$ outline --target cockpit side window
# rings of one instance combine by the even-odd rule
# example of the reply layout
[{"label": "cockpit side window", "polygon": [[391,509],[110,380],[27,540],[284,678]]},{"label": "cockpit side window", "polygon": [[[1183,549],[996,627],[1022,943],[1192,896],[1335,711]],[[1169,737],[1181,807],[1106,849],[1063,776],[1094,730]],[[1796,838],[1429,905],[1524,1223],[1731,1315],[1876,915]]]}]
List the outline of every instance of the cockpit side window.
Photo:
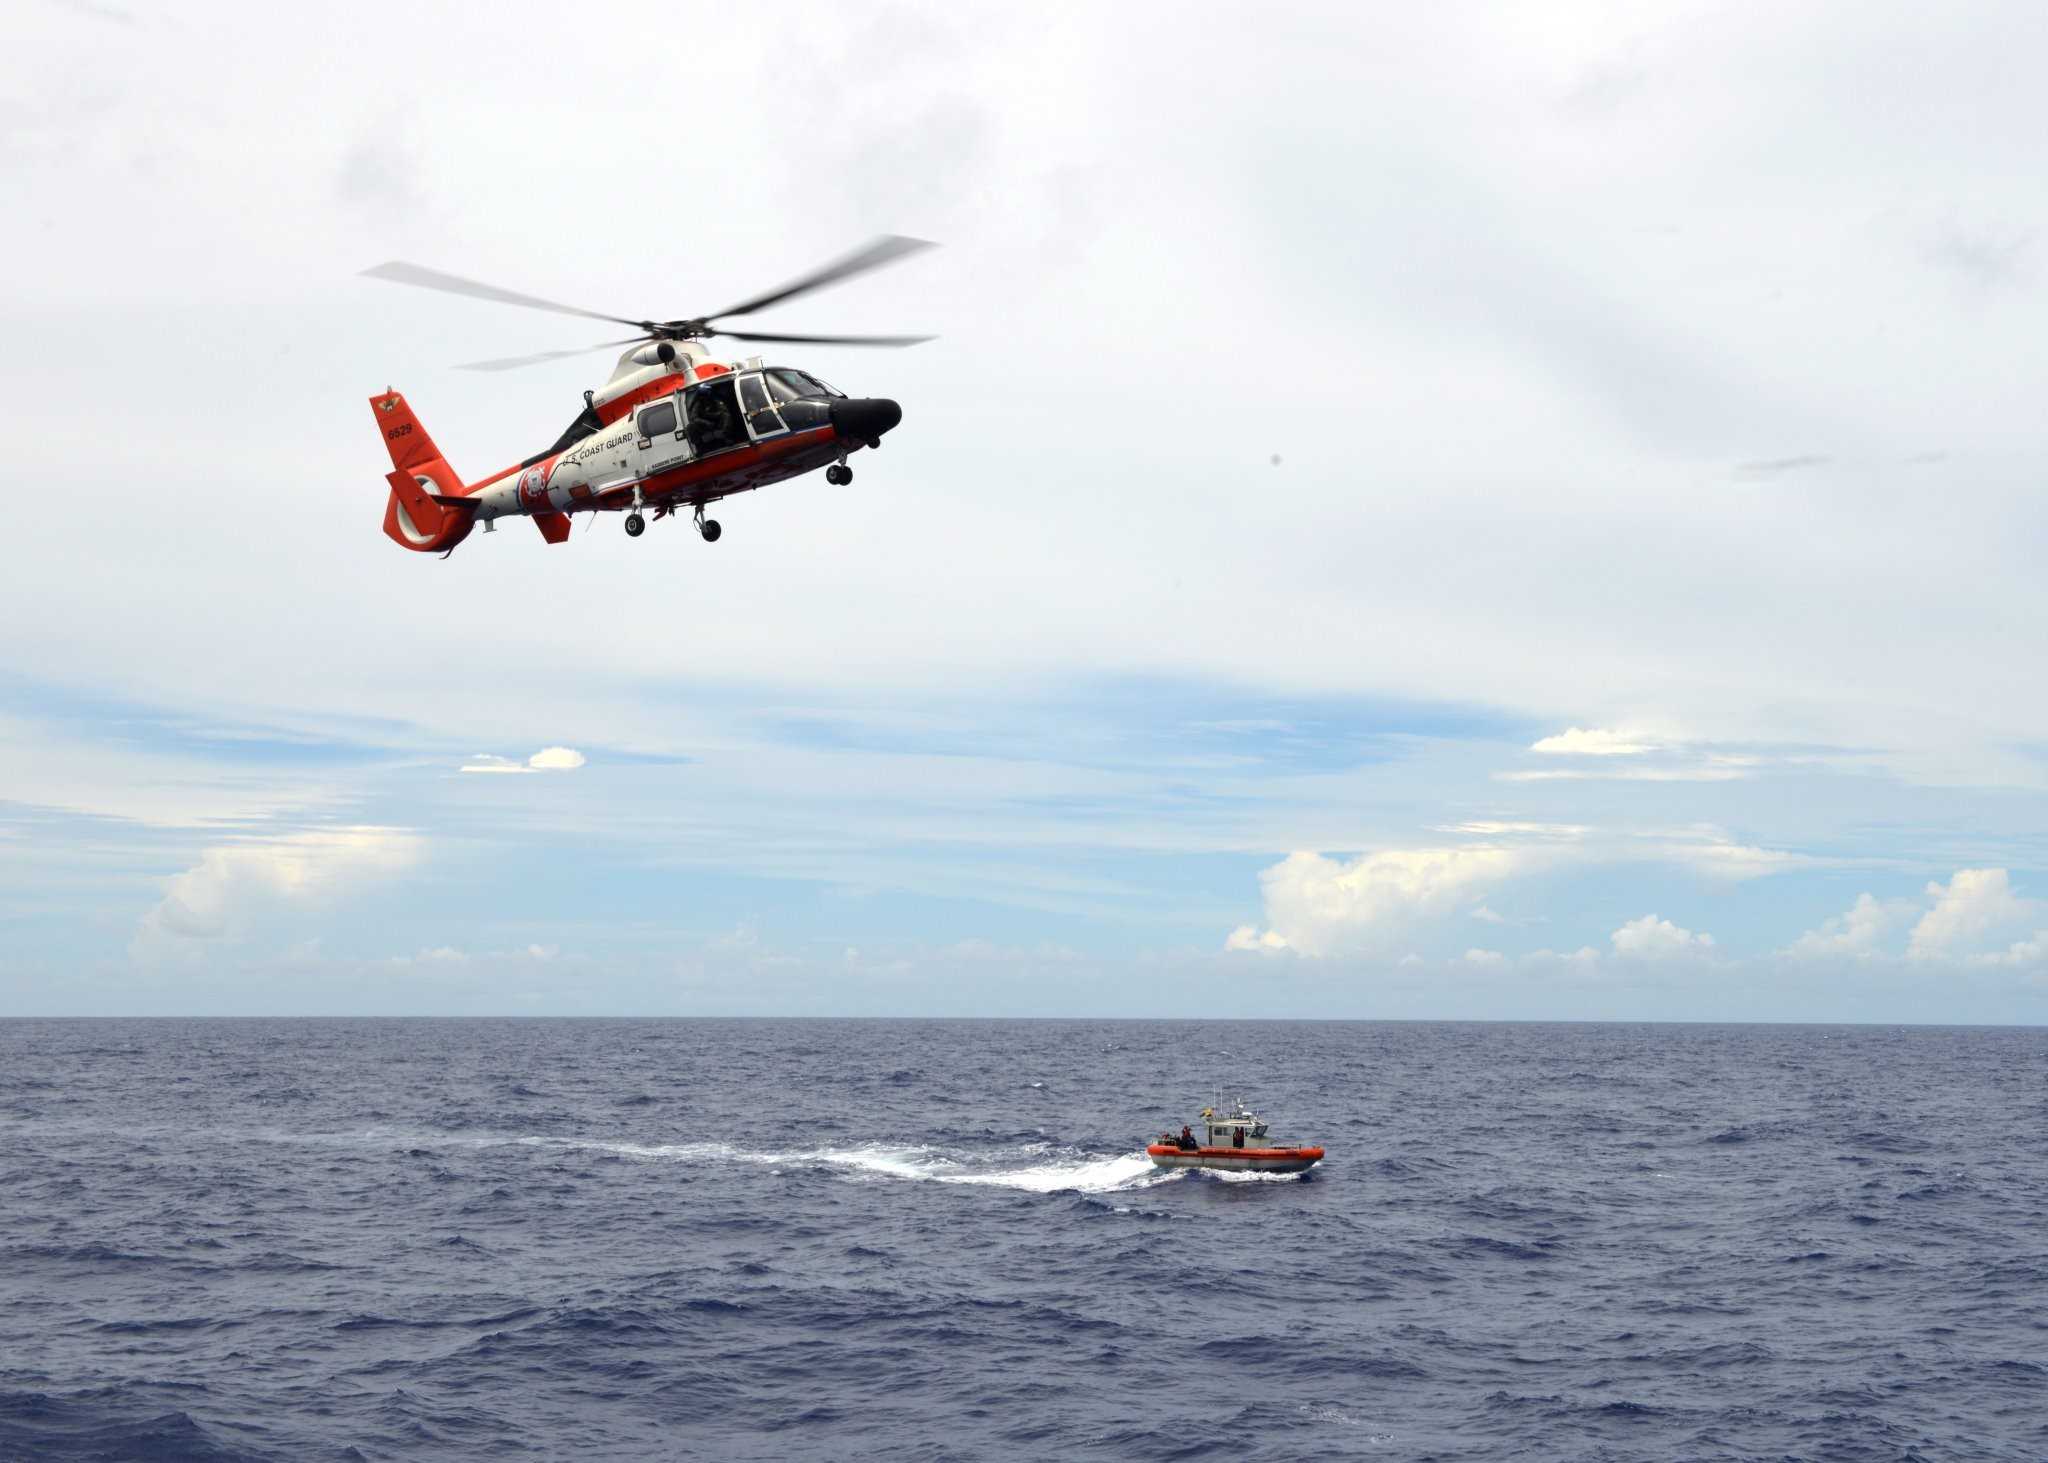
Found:
[{"label": "cockpit side window", "polygon": [[760,373],[750,372],[739,377],[737,384],[739,401],[750,431],[756,439],[784,432],[784,425],[770,401]]}]

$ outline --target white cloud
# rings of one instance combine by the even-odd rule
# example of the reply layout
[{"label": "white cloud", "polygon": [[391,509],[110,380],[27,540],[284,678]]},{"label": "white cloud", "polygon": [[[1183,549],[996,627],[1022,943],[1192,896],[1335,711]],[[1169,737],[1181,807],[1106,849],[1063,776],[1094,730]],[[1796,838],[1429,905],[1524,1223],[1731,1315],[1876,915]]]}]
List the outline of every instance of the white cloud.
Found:
[{"label": "white cloud", "polygon": [[498,774],[521,774],[530,772],[573,770],[585,766],[587,761],[584,755],[575,749],[557,746],[545,748],[534,754],[524,763],[494,754],[480,753],[475,755],[459,769],[465,773]]},{"label": "white cloud", "polygon": [[1506,923],[1505,917],[1482,903],[1470,911],[1470,917],[1481,922],[1498,925]]},{"label": "white cloud", "polygon": [[1925,887],[1934,904],[1915,925],[1908,939],[1907,954],[1912,959],[1936,959],[1969,954],[1967,946],[2030,920],[2041,910],[2040,902],[2020,897],[2011,890],[2007,870],[2002,868],[1958,869],[1946,886],[1934,881]]},{"label": "white cloud", "polygon": [[1483,967],[1497,967],[1506,965],[1506,957],[1502,952],[1478,948],[1470,948],[1465,951],[1463,959],[1466,964]]},{"label": "white cloud", "polygon": [[466,967],[479,962],[497,963],[522,962],[546,963],[560,954],[559,947],[534,943],[517,950],[489,951],[475,954],[453,946],[425,947],[414,954],[393,956],[388,963],[395,967]]},{"label": "white cloud", "polygon": [[2036,931],[2031,937],[2013,942],[2005,951],[1985,953],[1971,957],[1971,964],[1994,966],[2027,966],[2048,963],[2048,929]]},{"label": "white cloud", "polygon": [[1695,872],[1717,879],[1741,881],[1814,865],[1822,861],[1806,855],[1732,842],[1717,832],[1705,829],[1692,835],[1692,841],[1676,841],[1664,844],[1657,850],[1663,858],[1691,867]]},{"label": "white cloud", "polygon": [[1785,953],[1795,958],[1810,959],[1837,957],[1868,958],[1881,954],[1880,943],[1884,936],[1914,913],[1915,907],[1910,900],[1880,901],[1865,891],[1848,911],[1824,920],[1820,926],[1803,934],[1788,947]]},{"label": "white cloud", "polygon": [[1584,824],[1475,819],[1436,827],[1431,831],[1489,837],[1520,835],[1568,841],[1581,839],[1593,830]]},{"label": "white cloud", "polygon": [[1616,956],[1655,960],[1703,952],[1714,947],[1713,937],[1703,932],[1696,934],[1652,913],[1626,923],[1611,934],[1610,938]]},{"label": "white cloud", "polygon": [[1711,751],[1699,742],[1672,737],[1656,737],[1639,732],[1576,728],[1536,741],[1528,750],[1549,756],[1582,759],[1577,765],[1506,770],[1493,773],[1494,780],[1512,783],[1607,781],[1666,783],[1732,782],[1752,778],[1766,761],[1754,754]]},{"label": "white cloud", "polygon": [[1384,850],[1344,862],[1310,852],[1297,852],[1260,874],[1268,929],[1263,934],[1248,925],[1233,933],[1227,947],[1234,949],[1287,947],[1309,957],[1377,950],[1418,921],[1448,913],[1481,887],[1501,880],[1530,861],[1528,852],[1495,847]]},{"label": "white cloud", "polygon": [[1287,940],[1273,931],[1259,931],[1254,925],[1240,925],[1227,937],[1224,948],[1228,951],[1246,951],[1268,953],[1289,949]]},{"label": "white cloud", "polygon": [[1561,952],[1545,948],[1534,951],[1524,957],[1524,964],[1537,967],[1560,965],[1585,970],[1598,965],[1602,958],[1601,951],[1591,946],[1582,946],[1577,951]]},{"label": "white cloud", "polygon": [[183,941],[232,935],[246,920],[273,908],[317,905],[345,893],[389,879],[417,864],[423,852],[423,841],[410,831],[388,827],[358,826],[316,829],[274,838],[254,838],[207,849],[196,865],[168,880],[164,897],[145,915],[133,949],[137,955]]},{"label": "white cloud", "polygon": [[1574,726],[1561,733],[1543,738],[1532,744],[1530,750],[1540,753],[1583,756],[1640,756],[1659,750],[1660,744],[1626,732],[1595,728],[1584,729]]},{"label": "white cloud", "polygon": [[1494,780],[1515,783],[1582,781],[1675,782],[1725,782],[1742,780],[1750,776],[1750,765],[1711,764],[1698,766],[1629,767],[1616,769],[1576,768],[1510,770],[1493,773]]}]

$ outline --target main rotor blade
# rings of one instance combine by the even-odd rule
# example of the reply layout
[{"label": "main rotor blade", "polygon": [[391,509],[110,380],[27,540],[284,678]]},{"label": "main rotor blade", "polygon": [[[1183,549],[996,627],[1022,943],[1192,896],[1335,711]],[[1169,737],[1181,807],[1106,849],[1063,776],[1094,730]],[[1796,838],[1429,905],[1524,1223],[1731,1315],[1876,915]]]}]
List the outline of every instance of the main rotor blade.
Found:
[{"label": "main rotor blade", "polygon": [[894,347],[903,347],[925,342],[937,338],[929,335],[814,335],[714,330],[714,335],[742,341]]},{"label": "main rotor blade", "polygon": [[558,359],[583,355],[595,351],[636,344],[650,337],[637,336],[632,338],[579,348],[544,352],[517,357],[458,364],[455,369],[483,371],[504,371]]},{"label": "main rotor blade", "polygon": [[936,246],[929,241],[899,235],[883,235],[851,253],[763,295],[752,298],[721,312],[702,318],[707,321],[750,313],[799,295],[822,288],[857,274],[873,270],[911,253]]},{"label": "main rotor blade", "polygon": [[402,261],[390,261],[360,272],[364,276],[488,300],[649,329],[649,322],[637,321],[565,305],[474,281]]}]

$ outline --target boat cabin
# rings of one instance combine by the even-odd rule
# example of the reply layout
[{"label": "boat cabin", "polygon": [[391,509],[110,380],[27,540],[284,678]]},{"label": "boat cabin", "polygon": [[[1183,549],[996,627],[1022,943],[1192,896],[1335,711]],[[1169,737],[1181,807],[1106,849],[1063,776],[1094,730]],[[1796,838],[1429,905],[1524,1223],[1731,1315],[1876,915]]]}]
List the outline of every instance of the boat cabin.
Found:
[{"label": "boat cabin", "polygon": [[1268,1146],[1269,1126],[1248,1110],[1240,1098],[1229,1113],[1220,1113],[1214,1108],[1204,1108],[1202,1116],[1206,1132],[1203,1146],[1237,1148]]}]

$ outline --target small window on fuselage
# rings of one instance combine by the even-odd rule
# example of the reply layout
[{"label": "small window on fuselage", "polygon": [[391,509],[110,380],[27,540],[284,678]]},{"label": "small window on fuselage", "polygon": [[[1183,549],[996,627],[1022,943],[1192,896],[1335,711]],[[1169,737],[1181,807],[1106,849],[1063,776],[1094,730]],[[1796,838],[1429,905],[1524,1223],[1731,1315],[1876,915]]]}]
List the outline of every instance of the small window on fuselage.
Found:
[{"label": "small window on fuselage", "polygon": [[676,428],[676,409],[673,400],[666,400],[642,411],[639,417],[639,435],[644,438],[673,435]]}]

